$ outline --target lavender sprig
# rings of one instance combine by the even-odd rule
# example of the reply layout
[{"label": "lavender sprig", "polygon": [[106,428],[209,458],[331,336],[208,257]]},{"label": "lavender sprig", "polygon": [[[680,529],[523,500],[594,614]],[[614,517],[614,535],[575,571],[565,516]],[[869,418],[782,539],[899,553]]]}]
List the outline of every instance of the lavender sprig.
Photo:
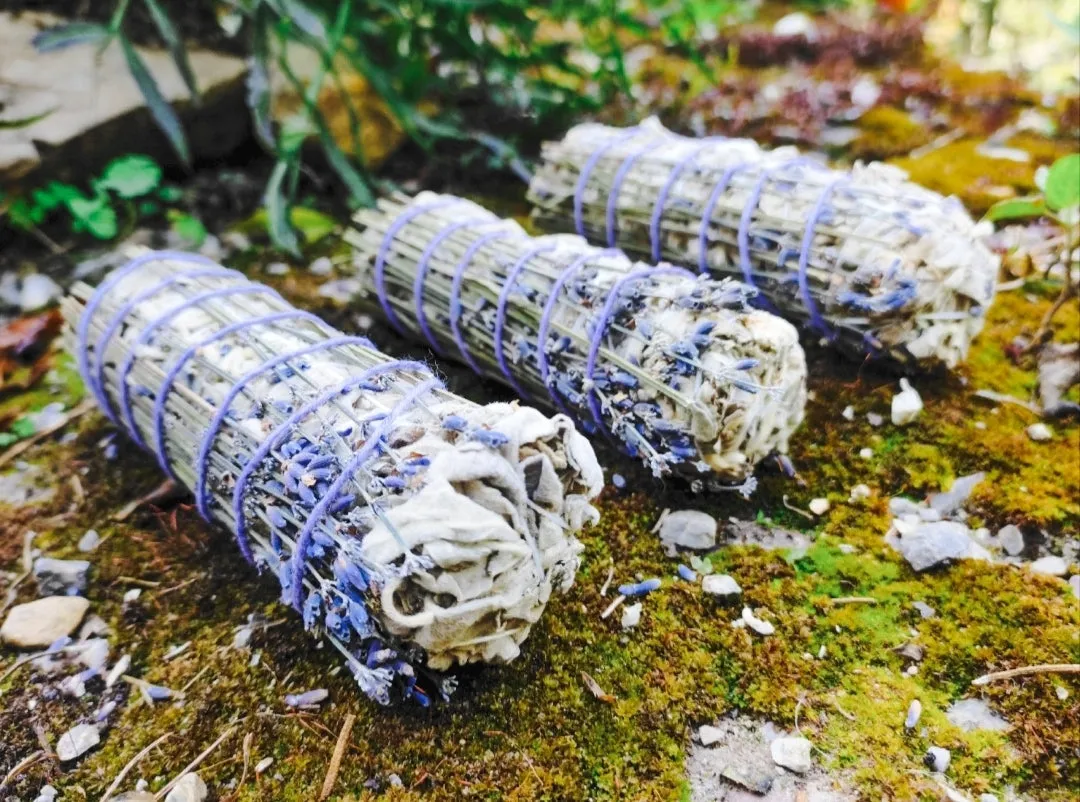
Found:
[{"label": "lavender sprig", "polygon": [[998,261],[982,241],[983,227],[974,223],[955,198],[946,198],[909,182],[901,169],[880,163],[857,165],[850,171],[832,170],[789,147],[766,151],[750,140],[715,137],[696,139],[678,136],[651,119],[628,130],[589,123],[573,127],[561,141],[547,143],[529,191],[535,222],[549,230],[573,230],[597,243],[613,244],[658,263],[663,258],[718,277],[732,276],[758,288],[770,308],[856,356],[883,355],[905,367],[954,367],[965,358],[993,297]]},{"label": "lavender sprig", "polygon": [[805,362],[794,328],[773,315],[748,308],[749,289],[737,283],[696,277],[682,269],[635,264],[619,252],[596,249],[575,236],[531,238],[517,225],[461,198],[424,193],[413,199],[402,197],[381,201],[377,209],[359,211],[347,239],[355,248],[354,265],[370,302],[377,302],[387,318],[405,332],[424,337],[439,354],[461,359],[478,372],[507,382],[524,398],[545,399],[578,420],[587,433],[599,432],[648,465],[656,476],[677,472],[698,479],[737,481],[745,494],[753,491],[753,466],[771,453],[786,451],[790,436],[802,419],[805,396]]},{"label": "lavender sprig", "polygon": [[342,653],[363,692],[381,703],[408,696],[426,704],[433,692],[447,693],[449,680],[433,672],[476,661],[512,660],[553,592],[572,585],[581,547],[572,533],[597,514],[589,502],[603,483],[591,447],[564,416],[547,417],[532,409],[499,403],[482,407],[448,393],[423,363],[390,360],[361,338],[341,335],[313,316],[292,308],[272,290],[190,254],[146,253],[107,277],[96,291],[79,283],[63,304],[68,339],[86,382],[109,417],[123,424],[134,441],[155,453],[164,469],[192,490],[200,512],[234,532],[243,555],[280,579],[283,600],[301,612],[305,627],[325,636]]}]

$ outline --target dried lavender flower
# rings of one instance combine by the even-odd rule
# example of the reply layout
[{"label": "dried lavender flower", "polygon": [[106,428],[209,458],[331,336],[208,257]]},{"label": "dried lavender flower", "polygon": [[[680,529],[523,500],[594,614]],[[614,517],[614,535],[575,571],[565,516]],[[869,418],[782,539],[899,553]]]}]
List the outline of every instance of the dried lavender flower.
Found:
[{"label": "dried lavender flower", "polygon": [[193,490],[198,511],[232,531],[245,558],[278,576],[284,601],[302,613],[305,627],[321,633],[343,654],[362,691],[381,703],[408,696],[426,704],[434,690],[446,695],[453,680],[435,674],[459,663],[512,660],[552,594],[572,585],[581,548],[573,533],[597,514],[589,502],[603,484],[591,447],[564,416],[546,417],[534,409],[505,404],[480,406],[448,393],[423,363],[390,360],[363,338],[343,336],[312,315],[292,308],[275,292],[198,256],[147,252],[108,276],[96,291],[80,282],[63,304],[67,338],[88,386],[111,419],[122,424],[135,442],[156,454],[163,470]]},{"label": "dried lavender flower", "polygon": [[696,139],[678,136],[651,119],[634,128],[622,129],[595,124],[576,125],[562,140],[544,145],[542,164],[528,190],[537,223],[550,230],[573,230],[595,242],[618,246],[657,262],[662,258],[717,276],[733,276],[755,287],[778,314],[810,329],[854,356],[884,355],[906,367],[954,367],[963,360],[992,300],[999,261],[980,239],[983,233],[955,198],[946,198],[909,182],[901,169],[880,163],[860,164],[848,171],[830,169],[789,147],[766,151],[750,140],[715,137]]},{"label": "dried lavender flower", "polygon": [[355,266],[368,301],[377,301],[386,317],[403,332],[424,337],[437,353],[462,359],[478,372],[507,382],[520,396],[544,399],[577,418],[586,432],[598,432],[646,463],[657,476],[677,471],[690,477],[742,482],[741,491],[752,491],[754,465],[773,452],[784,452],[804,413],[806,364],[793,327],[774,316],[747,306],[752,290],[732,281],[714,281],[671,266],[651,267],[633,262],[619,251],[594,248],[576,236],[529,237],[515,222],[500,218],[468,200],[425,192],[416,197],[381,201],[377,209],[361,210],[347,239],[355,248]]}]

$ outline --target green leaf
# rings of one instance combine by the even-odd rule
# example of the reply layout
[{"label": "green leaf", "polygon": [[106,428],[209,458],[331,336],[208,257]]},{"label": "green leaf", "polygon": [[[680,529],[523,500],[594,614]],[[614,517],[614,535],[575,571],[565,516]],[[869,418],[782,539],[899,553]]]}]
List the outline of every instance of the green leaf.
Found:
[{"label": "green leaf", "polygon": [[296,231],[292,228],[288,214],[288,202],[284,189],[284,183],[290,172],[295,172],[297,162],[281,160],[277,162],[268,182],[264,195],[264,203],[266,207],[269,232],[274,245],[295,255],[299,255],[299,245]]},{"label": "green leaf", "polygon": [[269,20],[269,12],[261,5],[257,10],[253,26],[252,55],[248,62],[248,74],[246,79],[247,103],[253,117],[255,134],[260,143],[269,151],[273,151],[275,146],[273,130],[270,115],[271,94],[268,62],[269,52],[266,35],[266,25]]},{"label": "green leaf", "polygon": [[335,229],[337,224],[333,218],[318,211],[307,207],[293,207],[290,213],[290,220],[292,224],[303,236],[306,243],[311,244],[323,239]]},{"label": "green leaf", "polygon": [[172,230],[190,244],[194,248],[200,247],[206,239],[208,233],[203,223],[196,216],[177,210],[168,210],[166,214]]},{"label": "green leaf", "polygon": [[194,73],[189,60],[186,48],[183,42],[168,16],[157,0],[144,0],[156,27],[166,45],[179,72],[193,99],[199,102],[200,98]]},{"label": "green leaf", "polygon": [[190,154],[182,126],[175,111],[164,97],[154,78],[130,41],[121,35],[120,41],[130,72],[148,105],[149,110],[155,121],[164,133],[185,165],[190,165]]},{"label": "green leaf", "polygon": [[13,434],[6,432],[0,432],[0,448],[5,448],[17,442],[20,438]]},{"label": "green leaf", "polygon": [[69,200],[66,204],[74,219],[73,228],[77,231],[85,231],[98,239],[107,240],[115,238],[118,232],[118,222],[116,212],[101,195],[91,198],[80,196]]},{"label": "green leaf", "polygon": [[163,202],[170,203],[175,203],[179,201],[183,198],[183,191],[178,187],[167,185],[163,185],[158,190],[157,195]]},{"label": "green leaf", "polygon": [[1035,197],[1028,197],[1004,200],[997,203],[987,212],[986,219],[995,222],[1010,220],[1020,220],[1036,218],[1042,216],[1045,212],[1045,207],[1041,198]]},{"label": "green leaf", "polygon": [[1051,166],[1047,176],[1044,191],[1047,206],[1051,209],[1056,211],[1080,202],[1080,154],[1071,154],[1058,160]]},{"label": "green leaf", "polygon": [[24,416],[16,420],[11,424],[10,429],[11,434],[20,439],[29,437],[36,433],[36,427],[32,419]]},{"label": "green leaf", "polygon": [[32,44],[37,51],[42,53],[60,50],[74,45],[103,42],[113,35],[107,27],[95,23],[75,22],[45,29],[33,37]]},{"label": "green leaf", "polygon": [[111,190],[122,198],[129,199],[147,195],[159,186],[162,178],[162,168],[150,157],[142,155],[126,155],[113,160],[105,169],[101,178],[94,185],[98,187]]},{"label": "green leaf", "polygon": [[5,211],[11,224],[20,229],[25,230],[31,229],[44,219],[44,214],[39,215],[39,209],[24,198],[16,198]]}]

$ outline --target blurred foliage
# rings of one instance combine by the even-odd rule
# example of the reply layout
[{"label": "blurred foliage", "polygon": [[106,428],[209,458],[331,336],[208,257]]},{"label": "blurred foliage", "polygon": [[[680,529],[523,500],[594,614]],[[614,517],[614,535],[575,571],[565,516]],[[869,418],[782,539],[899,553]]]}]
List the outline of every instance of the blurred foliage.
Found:
[{"label": "blurred foliage", "polygon": [[[556,0],[546,3],[511,0],[200,0],[228,35],[240,41],[249,61],[248,100],[258,141],[278,159],[265,191],[269,230],[276,245],[295,252],[299,242],[287,211],[296,199],[306,143],[317,142],[327,163],[345,186],[352,206],[373,203],[373,183],[359,152],[343,152],[317,102],[324,86],[334,86],[346,100],[354,148],[360,149],[362,121],[341,81],[345,70],[361,75],[386,106],[401,129],[425,150],[444,140],[475,144],[489,152],[494,165],[526,171],[518,154],[521,143],[633,92],[628,54],[633,45],[646,39],[698,59],[694,46],[699,30],[734,14],[745,15],[748,5],[734,0]],[[108,23],[77,22],[43,31],[34,41],[42,52],[88,42],[104,47],[117,41],[154,118],[183,162],[190,162],[189,146],[180,122],[125,31],[125,17],[133,1],[144,6],[196,102],[199,94],[184,42],[162,0],[119,0]],[[271,118],[271,75],[281,75],[302,100],[301,110],[278,123]],[[304,81],[292,69],[286,53],[297,45],[317,52],[321,66],[311,80]]]}]

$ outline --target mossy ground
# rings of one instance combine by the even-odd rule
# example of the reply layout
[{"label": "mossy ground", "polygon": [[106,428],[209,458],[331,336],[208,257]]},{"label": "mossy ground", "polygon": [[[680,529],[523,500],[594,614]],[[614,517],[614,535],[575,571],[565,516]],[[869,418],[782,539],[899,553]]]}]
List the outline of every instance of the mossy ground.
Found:
[{"label": "mossy ground", "polygon": [[[35,545],[54,557],[75,557],[78,538],[90,527],[101,533],[89,593],[93,611],[109,624],[114,655],[132,654],[131,675],[187,693],[183,702],[147,705],[126,684],[79,700],[41,697],[50,680],[25,666],[0,686],[0,774],[86,716],[106,697],[120,702],[101,746],[69,770],[45,760],[15,777],[9,791],[29,800],[47,780],[72,799],[96,799],[134,755],[163,734],[171,735],[133,770],[124,788],[142,776],[159,788],[223,733],[232,732],[198,769],[221,800],[316,800],[344,717],[357,716],[336,787],[338,799],[678,799],[687,792],[682,763],[693,729],[733,711],[798,728],[815,744],[815,761],[846,773],[863,799],[938,799],[942,793],[921,763],[929,745],[952,749],[948,780],[971,797],[1013,786],[1033,800],[1072,800],[1080,779],[1080,682],[1074,677],[1040,675],[973,689],[971,679],[990,671],[1034,664],[1080,662],[1080,611],[1065,583],[1006,565],[967,562],[917,575],[884,543],[890,496],[922,497],[975,470],[988,472],[967,505],[974,526],[1016,524],[1054,540],[1077,535],[1080,518],[1080,428],[1075,421],[1053,422],[1053,440],[1034,444],[1023,431],[1036,418],[1018,405],[992,405],[974,396],[981,388],[1029,399],[1036,385],[1034,365],[1008,357],[1013,337],[1033,331],[1052,300],[1052,289],[1035,282],[998,298],[966,365],[954,375],[915,378],[927,408],[910,428],[870,425],[866,412],[887,416],[896,378],[811,348],[809,418],[792,446],[798,482],[765,467],[752,502],[731,495],[692,495],[676,484],[658,485],[627,461],[605,452],[604,464],[628,477],[629,492],[605,491],[600,524],[584,533],[584,565],[570,594],[554,600],[514,664],[463,671],[454,700],[430,709],[379,709],[361,696],[331,650],[317,648],[292,612],[277,602],[276,582],[247,569],[225,533],[207,528],[186,503],[144,507],[122,523],[112,513],[158,485],[160,478],[153,458],[122,445],[114,462],[105,458],[100,440],[114,430],[95,412],[70,425],[74,442],[49,438],[22,456],[48,473],[56,494],[33,508],[0,507],[0,569],[18,574],[24,531],[36,530]],[[747,604],[777,625],[766,639],[729,625],[741,610],[703,596],[698,586],[672,578],[678,561],[667,558],[650,530],[665,507],[698,509],[803,531],[813,539],[805,554],[772,553],[750,546],[724,546],[711,557],[714,567],[737,578]],[[1063,145],[1023,134],[1008,143],[1033,153],[1029,164],[985,159],[975,153],[976,136],[902,164],[930,187],[959,194],[976,213],[1009,191],[1030,191],[1035,166],[1050,161]],[[629,633],[599,615],[611,599],[598,593],[612,566],[616,584],[638,577],[662,576],[664,588],[646,598],[641,624]],[[922,143],[909,121],[885,111],[866,120],[855,150],[891,156]],[[78,396],[68,363],[59,360],[53,377],[29,391],[0,398],[2,418]],[[943,715],[952,700],[981,697],[1010,722],[1004,733],[961,733]],[[349,317],[315,295],[307,275],[296,272],[277,283],[292,299],[345,325]],[[1009,92],[1029,103],[1014,83],[998,78],[971,79],[967,97],[992,103]],[[317,687],[328,687],[331,699],[318,712],[289,711],[282,696]],[[274,625],[256,634],[248,651],[231,648],[235,629],[257,612]],[[1056,340],[1080,338],[1080,315],[1074,303],[1058,317]],[[473,396],[506,392],[451,371],[449,379]],[[829,498],[833,510],[815,522],[794,511],[818,496]],[[918,697],[925,711],[918,731],[909,735],[901,725],[910,701]],[[925,649],[916,674],[898,648],[911,640]],[[588,691],[584,671],[616,700],[602,703]],[[377,342],[402,355],[411,347],[378,330]],[[850,489],[863,482],[874,491],[866,501],[848,502]],[[227,790],[244,772],[244,738],[251,735],[245,784]],[[871,597],[876,604],[833,604],[836,597]],[[121,597],[132,587],[144,587],[139,600],[125,605]],[[925,621],[911,605],[919,600],[936,609]],[[253,766],[267,756],[275,763],[257,778]],[[166,662],[169,649],[188,640],[190,648]],[[27,580],[17,599],[34,595]],[[0,671],[16,656],[4,650]]]}]

